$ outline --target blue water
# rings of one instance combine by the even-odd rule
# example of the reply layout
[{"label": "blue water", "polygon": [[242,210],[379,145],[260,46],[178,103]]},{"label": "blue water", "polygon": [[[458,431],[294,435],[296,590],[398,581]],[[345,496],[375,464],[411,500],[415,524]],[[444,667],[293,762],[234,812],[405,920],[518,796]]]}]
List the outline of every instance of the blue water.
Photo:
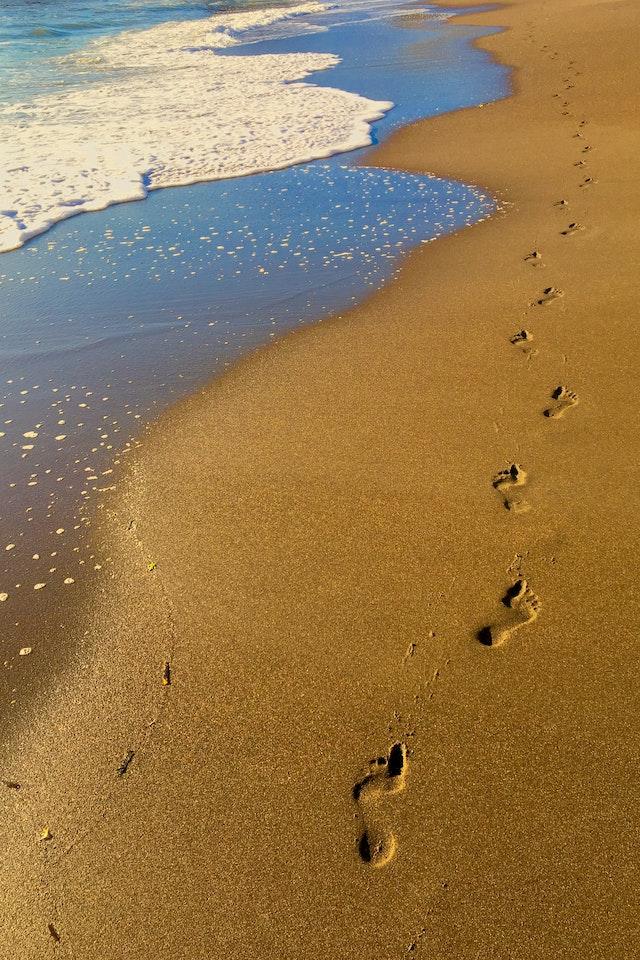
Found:
[{"label": "blue water", "polygon": [[28,96],[35,91],[42,93],[55,92],[61,85],[60,73],[50,59],[73,52],[85,46],[90,40],[135,29],[143,29],[166,21],[201,18],[217,11],[224,4],[210,0],[3,0],[0,4],[0,103]]},{"label": "blue water", "polygon": [[[20,597],[33,604],[35,581],[54,586],[70,573],[75,580],[95,566],[84,531],[112,482],[123,451],[137,441],[143,425],[171,402],[193,390],[248,351],[297,326],[345,309],[390,279],[409,249],[490,215],[494,200],[460,183],[359,166],[366,150],[263,175],[152,192],[146,200],[67,220],[15,252],[0,256],[0,471],[2,543],[17,544],[0,562],[0,591],[11,595],[4,607],[16,620]],[[344,61],[333,70],[316,73],[311,80],[397,104],[373,131],[378,140],[408,121],[500,97],[507,92],[508,74],[469,42],[486,31],[458,26],[455,20],[389,19],[391,3],[348,5],[313,18],[324,32],[298,34],[289,23],[284,38],[255,36],[244,48],[234,47],[233,55],[310,50],[340,54]],[[7,97],[51,89],[57,78],[46,58],[81,45],[88,37],[183,17],[204,16],[221,5],[170,0],[166,4],[112,0],[69,2],[11,0],[0,10],[0,55]],[[404,10],[423,9],[405,2]]]},{"label": "blue water", "polygon": [[[313,73],[309,79],[318,86],[336,87],[374,99],[394,101],[395,107],[373,126],[374,142],[378,142],[397,128],[423,118],[493,100],[506,95],[508,88],[508,71],[494,62],[488,53],[469,46],[472,40],[495,31],[489,28],[469,27],[459,25],[454,17],[440,20],[425,18],[419,27],[408,26],[409,20],[397,17],[391,29],[389,15],[393,10],[393,5],[382,0],[372,8],[355,10],[350,4],[343,4],[339,15],[334,11],[312,17],[312,21],[327,28],[329,32],[252,43],[225,53],[250,56],[263,53],[316,52],[335,52],[343,61],[331,70]],[[398,12],[419,9],[417,4],[395,5]],[[428,11],[436,14],[437,8],[429,6]]]}]

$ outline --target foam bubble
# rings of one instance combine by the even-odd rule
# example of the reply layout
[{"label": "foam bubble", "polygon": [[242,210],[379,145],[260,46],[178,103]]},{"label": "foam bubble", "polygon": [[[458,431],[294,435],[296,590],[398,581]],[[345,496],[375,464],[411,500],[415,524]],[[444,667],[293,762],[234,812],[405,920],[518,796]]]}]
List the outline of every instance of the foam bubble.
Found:
[{"label": "foam bubble", "polygon": [[[0,253],[14,249],[59,221],[78,213],[99,210],[115,203],[144,198],[150,189],[232,177],[280,168],[370,144],[370,124],[394,105],[302,81],[312,72],[333,67],[340,59],[331,54],[221,55],[217,51],[239,44],[248,30],[302,14],[322,11],[323,5],[312,3],[292,8],[219,15],[202,20],[170,23],[95,41],[81,51],[57,61],[72,81],[67,90],[0,109],[0,137],[3,142],[3,180],[0,184]],[[78,75],[85,72],[88,80],[78,87]]]}]

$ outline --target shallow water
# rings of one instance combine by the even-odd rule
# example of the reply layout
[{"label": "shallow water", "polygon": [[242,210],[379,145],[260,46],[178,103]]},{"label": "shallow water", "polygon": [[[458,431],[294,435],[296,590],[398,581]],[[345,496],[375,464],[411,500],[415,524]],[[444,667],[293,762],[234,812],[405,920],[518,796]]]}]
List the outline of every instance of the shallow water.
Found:
[{"label": "shallow water", "polygon": [[223,4],[209,0],[74,0],[3,0],[0,9],[0,104],[39,93],[55,92],[60,86],[60,74],[51,58],[66,55],[83,47],[91,39],[117,34],[128,30],[145,28],[168,20],[199,19],[217,11]]},{"label": "shallow water", "polygon": [[315,1],[292,6],[215,15],[199,19],[175,21],[91,40],[85,48],[54,60],[61,86],[54,93],[33,95],[0,108],[0,138],[4,140],[4,168],[0,173],[0,253],[16,249],[62,220],[122,202],[143,198],[151,190],[279,169],[370,144],[369,124],[393,105],[308,81],[311,73],[328,69],[337,63],[336,54],[304,52],[263,52],[258,56],[233,56],[233,51],[242,45],[247,49],[253,37],[312,33],[324,29],[313,20],[326,8]]},{"label": "shallow water", "polygon": [[[20,249],[0,257],[0,355],[3,373],[0,388],[0,482],[2,486],[0,561],[0,594],[6,622],[3,698],[17,703],[33,663],[44,628],[78,584],[105,561],[92,555],[87,529],[114,482],[124,453],[139,441],[144,425],[174,400],[189,393],[245,353],[289,329],[350,306],[391,278],[409,249],[491,214],[495,203],[480,191],[453,182],[357,166],[362,150],[347,155],[266,174],[155,192],[142,202],[120,205],[65,221]],[[332,85],[376,99],[393,99],[397,106],[374,128],[377,139],[409,120],[504,95],[507,74],[468,42],[481,31],[456,26],[453,20],[389,20],[389,4],[362,4],[324,21],[322,33],[254,40],[243,52],[331,52],[344,57],[342,64],[313,77],[314,83]],[[28,658],[16,654],[27,642],[35,650]]]}]

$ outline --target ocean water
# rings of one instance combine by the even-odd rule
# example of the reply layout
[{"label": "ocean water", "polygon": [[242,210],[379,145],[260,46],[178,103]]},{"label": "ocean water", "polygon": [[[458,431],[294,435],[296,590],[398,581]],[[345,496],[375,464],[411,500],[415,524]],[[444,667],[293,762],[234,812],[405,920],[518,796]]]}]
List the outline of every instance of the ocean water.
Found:
[{"label": "ocean water", "polygon": [[393,105],[307,81],[310,74],[336,66],[338,58],[329,53],[263,51],[250,57],[237,57],[231,52],[273,32],[290,31],[305,33],[323,29],[310,18],[325,11],[322,4],[310,2],[293,6],[213,15],[205,18],[169,22],[94,39],[76,51],[54,59],[60,86],[55,91],[23,97],[0,108],[0,135],[4,141],[5,172],[0,189],[0,253],[14,249],[64,219],[121,202],[144,198],[150,190],[273,170],[369,144],[369,125]]},{"label": "ocean water", "polygon": [[[346,0],[338,6],[230,4],[118,1],[11,0],[0,8],[1,124],[19,118],[22,156],[11,155],[11,162],[38,169],[7,187],[20,202],[25,235],[12,237],[22,246],[0,255],[0,615],[4,616],[5,673],[0,679],[3,704],[17,702],[31,660],[16,656],[21,646],[42,643],[70,590],[91,573],[100,575],[109,562],[93,554],[89,528],[114,485],[126,454],[144,439],[144,427],[170,403],[192,391],[247,352],[294,327],[344,309],[393,278],[408,250],[492,214],[496,203],[479,189],[450,181],[366,167],[366,150],[352,148],[382,139],[397,126],[421,117],[493,99],[507,93],[508,74],[470,43],[482,31],[459,26],[450,14],[398,0]],[[127,146],[119,183],[142,184],[138,202],[117,203],[113,157],[106,147],[118,138]],[[85,172],[87,204],[107,207],[60,220],[54,203],[79,200],[77,179]],[[78,150],[99,141],[90,167],[77,165]],[[156,166],[131,165],[134,144]],[[14,230],[19,217],[4,196],[2,206]],[[208,87],[188,79],[206,71]],[[36,223],[42,232],[30,240],[25,236]],[[205,182],[154,189],[196,179]]]}]

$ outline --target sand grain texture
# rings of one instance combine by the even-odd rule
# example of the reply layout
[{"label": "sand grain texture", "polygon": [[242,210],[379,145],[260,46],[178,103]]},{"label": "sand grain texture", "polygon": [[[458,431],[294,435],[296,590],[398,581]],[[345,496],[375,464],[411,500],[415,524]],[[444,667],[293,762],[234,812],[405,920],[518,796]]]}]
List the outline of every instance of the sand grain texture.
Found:
[{"label": "sand grain texture", "polygon": [[[631,0],[518,0],[470,20],[509,27],[481,45],[516,68],[512,99],[413,125],[376,150],[371,162],[446,175],[487,186],[501,198],[503,210],[491,220],[427,247],[409,258],[398,281],[346,316],[305,329],[258,353],[161,420],[144,445],[107,531],[114,563],[79,627],[85,650],[3,764],[3,777],[22,785],[2,790],[2,957],[34,960],[49,956],[102,960],[302,960],[391,960],[409,955],[437,960],[620,960],[637,956],[640,828],[638,773],[639,555],[640,342],[638,338],[639,100],[636,56],[640,9]],[[361,809],[353,791],[396,743],[407,744],[408,774]],[[521,580],[542,604],[537,615],[495,648],[478,642],[482,631],[510,617]],[[528,512],[507,510],[493,485],[497,470],[513,462],[525,469]],[[373,835],[393,836],[393,855],[378,869],[359,855],[363,814]],[[560,383],[580,397],[561,418],[543,415]],[[565,294],[547,305],[537,304],[550,286]],[[585,227],[569,239],[563,232],[572,221]],[[510,342],[524,328],[533,339]]]}]

